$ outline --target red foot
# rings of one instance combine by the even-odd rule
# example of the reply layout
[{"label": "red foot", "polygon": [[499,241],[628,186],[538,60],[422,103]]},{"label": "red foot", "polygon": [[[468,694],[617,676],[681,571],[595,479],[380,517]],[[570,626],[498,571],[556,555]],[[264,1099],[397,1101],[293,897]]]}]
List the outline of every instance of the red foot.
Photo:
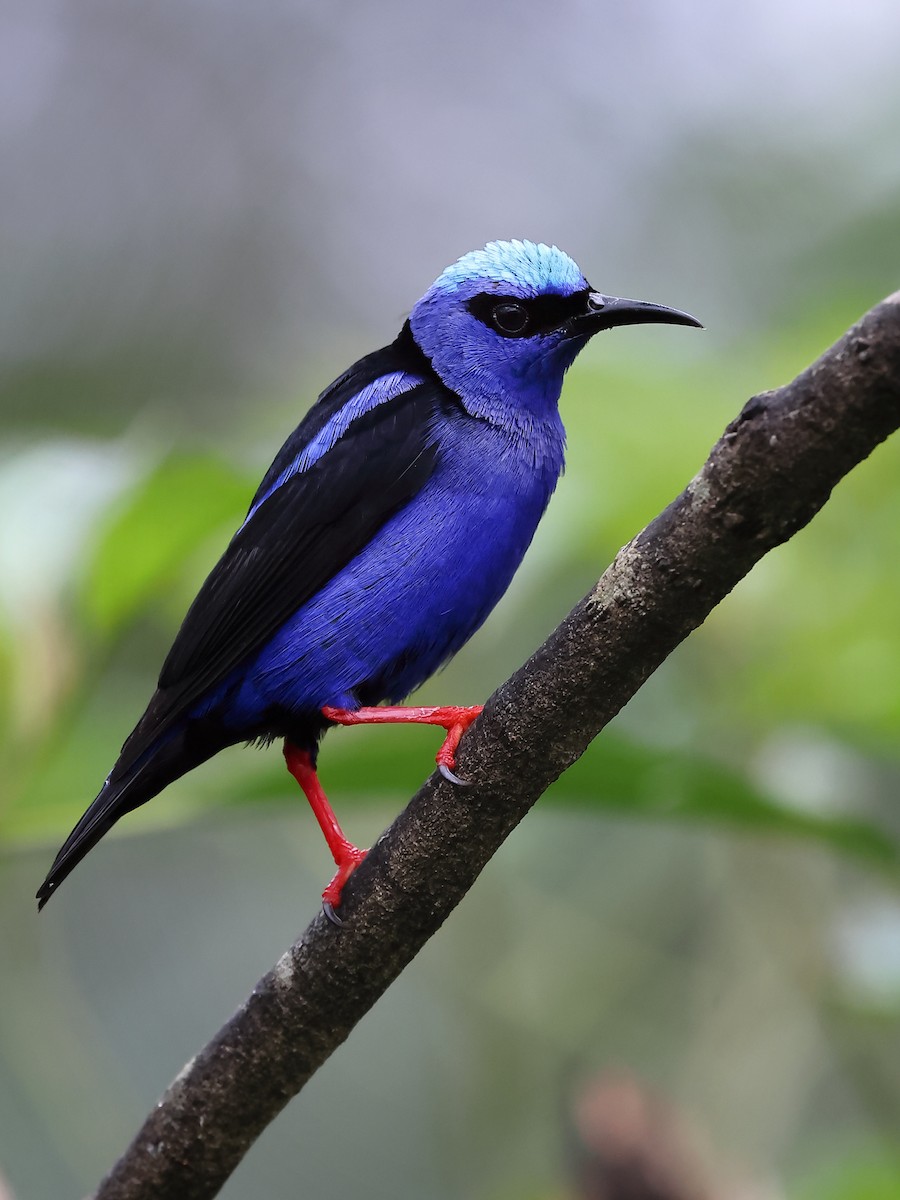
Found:
[{"label": "red foot", "polygon": [[394,706],[390,707],[366,707],[355,710],[323,707],[322,712],[326,719],[340,725],[349,726],[361,724],[398,723],[422,723],[440,726],[447,730],[447,735],[436,756],[436,761],[441,768],[445,768],[452,773],[456,765],[455,760],[456,751],[463,734],[472,722],[481,714],[483,706],[439,706],[429,707]]},{"label": "red foot", "polygon": [[341,860],[335,857],[338,869],[335,875],[322,894],[323,904],[335,908],[340,905],[343,888],[347,880],[359,864],[366,856],[368,851],[357,847],[345,841],[345,852]]},{"label": "red foot", "polygon": [[285,740],[283,751],[288,769],[303,791],[321,828],[338,869],[322,896],[326,913],[334,920],[333,909],[340,905],[343,888],[348,878],[366,855],[367,850],[358,848],[346,839],[319,781],[309,752],[299,749]]}]

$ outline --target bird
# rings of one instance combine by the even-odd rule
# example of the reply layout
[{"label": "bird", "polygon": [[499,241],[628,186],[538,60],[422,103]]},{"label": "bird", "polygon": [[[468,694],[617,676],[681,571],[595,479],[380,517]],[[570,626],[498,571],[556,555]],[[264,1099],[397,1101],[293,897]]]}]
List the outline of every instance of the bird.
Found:
[{"label": "bird", "polygon": [[101,789],[62,846],[37,894],[40,909],[74,868],[119,819],[231,744],[282,742],[286,765],[311,804],[335,861],[336,873],[322,895],[325,913],[336,925],[344,884],[367,852],[346,839],[317,776],[317,756],[322,735],[333,726],[408,721],[445,728],[436,763],[452,785],[466,784],[455,771],[457,745],[482,706],[401,707],[399,703],[450,659],[482,624],[507,588],[523,557],[564,468],[565,434],[558,406],[565,372],[596,332],[623,325],[662,323],[701,327],[696,317],[675,308],[607,295],[592,288],[573,259],[555,246],[521,240],[492,241],[448,266],[415,304],[394,342],[358,360],[325,389],[281,447],[250,503],[247,515],[196,596],[163,664],[156,689]]}]

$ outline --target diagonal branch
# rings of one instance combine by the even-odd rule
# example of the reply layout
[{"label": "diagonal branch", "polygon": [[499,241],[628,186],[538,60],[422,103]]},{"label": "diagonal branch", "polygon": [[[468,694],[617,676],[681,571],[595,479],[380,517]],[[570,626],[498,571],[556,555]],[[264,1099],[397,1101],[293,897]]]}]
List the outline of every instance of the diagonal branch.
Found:
[{"label": "diagonal branch", "polygon": [[525,665],[494,694],[461,746],[460,770],[475,786],[457,789],[433,774],[373,849],[346,887],[340,931],[318,916],[204,1050],[181,1072],[97,1192],[97,1200],[197,1200],[215,1195],[256,1138],[337,1047],[465,895],[488,860],[545,789],[573,762],[659,665],[767,551],[790,538],[818,512],[837,482],[900,425],[900,292],[876,307],[792,384],[752,398],[715,445],[704,468],[671,505],[619,553],[601,579]]}]

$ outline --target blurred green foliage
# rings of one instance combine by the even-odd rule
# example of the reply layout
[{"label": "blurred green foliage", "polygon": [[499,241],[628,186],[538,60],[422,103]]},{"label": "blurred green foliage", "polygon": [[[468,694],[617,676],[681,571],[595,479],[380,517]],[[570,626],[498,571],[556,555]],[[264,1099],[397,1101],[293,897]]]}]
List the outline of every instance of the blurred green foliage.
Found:
[{"label": "blurred green foliage", "polygon": [[247,504],[247,479],[232,467],[209,456],[168,456],[117,505],[105,528],[100,528],[97,544],[83,576],[80,607],[87,622],[97,631],[101,644],[118,634],[126,623],[153,606],[200,544],[221,526],[235,525],[235,516]]},{"label": "blurred green foliage", "polygon": [[[759,565],[554,787],[517,837],[512,860],[501,855],[485,875],[494,926],[505,939],[495,979],[478,924],[444,932],[425,986],[434,1029],[414,1036],[397,1015],[414,1058],[416,1040],[493,1038],[484,1058],[510,1077],[502,1085],[475,1061],[466,1072],[442,1060],[444,1086],[436,1110],[505,1112],[502,1139],[542,1162],[551,1151],[527,1132],[550,1127],[510,1100],[520,1066],[510,1030],[545,1047],[532,1085],[547,1104],[555,1053],[584,1055],[583,1043],[606,1045],[595,1024],[618,1032],[608,1052],[631,1060],[657,1073],[681,1035],[711,1076],[718,1055],[712,1011],[687,1035],[708,970],[734,971],[743,1023],[781,937],[785,962],[814,962],[806,1001],[838,1042],[863,1022],[877,992],[880,1018],[893,1031],[900,1009],[890,957],[865,958],[878,921],[866,914],[836,967],[815,939],[840,936],[844,916],[832,889],[805,872],[803,890],[790,890],[796,866],[773,867],[765,855],[804,845],[832,865],[855,864],[869,888],[895,890],[900,849],[897,814],[900,636],[897,614],[900,562],[892,550],[900,516],[900,445],[895,438],[844,481],[813,524]],[[5,767],[0,803],[0,840],[17,906],[24,904],[55,849],[97,789],[150,692],[170,639],[194,592],[243,515],[265,462],[255,439],[243,456],[212,438],[179,448],[127,433],[118,440],[63,442],[48,456],[36,442],[0,460],[9,559],[17,545],[30,569],[0,589],[0,747]],[[613,554],[683,488],[748,395],[794,376],[858,314],[847,307],[715,356],[692,358],[662,331],[659,358],[640,357],[638,336],[625,329],[572,372],[562,402],[570,441],[567,472],[515,585],[471,646],[419,693],[424,703],[481,701],[517,665],[590,586]],[[116,890],[124,937],[143,911],[173,906],[165,928],[183,920],[182,887],[226,867],[192,865],[192,838],[240,843],[250,879],[267,880],[271,866],[244,829],[254,807],[258,831],[326,877],[325,858],[278,755],[234,748],[179,782],[119,826],[113,836],[145,834]],[[130,951],[99,955],[76,923],[40,1010],[29,1000],[27,966],[0,1027],[1,1115],[9,1129],[52,1128],[59,1173],[86,1178],[129,1130],[121,1114],[100,1138],[64,1116],[80,1088],[118,1088],[131,1022],[111,1042],[95,1028],[93,984],[73,963],[84,955],[99,978]],[[322,758],[322,777],[352,831],[374,836],[428,771],[437,736],[427,729],[360,729],[330,734]],[[811,1194],[887,1200],[900,1177],[878,1141],[870,1153],[849,1145],[826,1188],[798,1173],[798,1200]],[[660,858],[651,830],[720,831],[733,864],[702,902],[672,838]],[[613,912],[644,913],[656,945],[596,924],[612,896]],[[93,855],[66,894],[106,910],[103,882],[92,900]],[[188,905],[214,943],[200,961],[228,960],[201,900],[191,895]],[[882,1081],[874,1106],[880,1125],[900,1112],[900,1093]],[[380,1078],[377,1021],[363,1046],[363,1079]],[[488,1171],[489,1140],[473,1116],[465,1142]],[[764,924],[765,959],[739,948],[749,921]],[[614,970],[583,952],[584,939],[612,939]],[[59,1029],[52,1066],[32,1056],[48,1023]],[[30,476],[31,535],[21,540],[20,478]],[[770,893],[788,897],[792,920],[776,935],[785,913],[763,916]],[[524,1168],[503,1173],[494,1195],[529,1186]],[[792,1002],[782,997],[780,1016],[760,1020],[757,1041],[787,1021]],[[626,865],[616,874],[622,822],[632,827]],[[182,830],[162,851],[151,831]],[[749,853],[752,896],[738,881]],[[752,1091],[724,1108],[745,1115]],[[800,1074],[811,1069],[796,1048],[788,1057]],[[870,1052],[893,1064],[881,1034]],[[284,405],[285,433],[300,414]],[[357,1113],[359,1136],[377,1126]],[[546,1014],[562,1012],[567,1035]],[[136,1120],[145,1102],[137,1095],[130,1106]],[[98,461],[109,479],[94,488]]]},{"label": "blurred green foliage", "polygon": [[[410,303],[453,256],[499,235],[554,240],[575,256],[595,286],[695,310],[708,330],[622,329],[595,340],[565,384],[568,471],[510,592],[472,643],[418,695],[423,703],[482,701],[555,626],[622,545],[682,489],[747,396],[789,380],[897,283],[899,9],[874,0],[857,5],[451,5],[350,4],[104,5],[14,0],[0,14],[3,281],[0,317],[0,1181],[20,1200],[50,1200],[91,1192],[159,1094],[311,917],[331,863],[276,751],[227,750],[116,826],[39,917],[31,897],[59,843],[91,799],[147,700],[174,632],[279,444],[321,385],[397,329]],[[510,838],[450,920],[247,1157],[222,1198],[436,1200],[575,1197],[572,1106],[581,1081],[621,1068],[667,1100],[719,1167],[716,1200],[894,1200],[899,1195],[900,1063],[900,621],[900,438],[853,471],[809,527],[764,560],[660,670]],[[429,769],[438,739],[433,729],[335,730],[323,745],[322,778],[353,838],[374,840]]]},{"label": "blurred green foliage", "polygon": [[[900,522],[900,448],[890,444],[852,475],[813,525],[765,561],[666,670],[664,687],[675,708],[654,725],[625,718],[554,788],[553,803],[661,819],[719,822],[751,832],[810,838],[881,867],[898,865],[898,845],[856,794],[838,796],[838,809],[803,805],[769,787],[755,757],[763,738],[786,723],[802,723],[854,750],[875,754],[878,769],[890,770],[900,718],[900,636],[894,599],[900,590],[900,558],[884,552]],[[71,569],[48,601],[3,630],[1,662],[5,711],[24,710],[29,719],[4,721],[5,753],[16,766],[0,806],[0,832],[6,845],[63,836],[75,816],[74,797],[89,798],[152,687],[154,667],[197,585],[245,511],[254,483],[249,469],[197,450],[162,454],[93,515]],[[689,364],[664,373],[651,362],[637,367],[625,339],[604,346],[604,366],[575,372],[563,398],[571,444],[568,472],[527,566],[506,607],[526,617],[531,641],[502,630],[503,660],[489,648],[498,636],[497,620],[479,637],[480,655],[462,656],[454,674],[482,698],[575,600],[614,552],[679,491],[747,390],[749,376],[768,385],[797,371],[812,352],[810,332],[799,330],[789,356],[781,343],[762,342],[697,374]],[[179,786],[180,802],[155,802],[146,823],[183,820],[208,804],[295,800],[273,755],[247,769]],[[391,739],[381,732],[344,741],[332,778],[339,794],[364,797],[369,782],[399,769],[414,781],[428,763],[418,738]],[[54,667],[38,682],[33,676],[33,648],[50,628],[59,644]],[[35,687],[41,702],[20,696]],[[447,694],[440,680],[428,692]]]}]

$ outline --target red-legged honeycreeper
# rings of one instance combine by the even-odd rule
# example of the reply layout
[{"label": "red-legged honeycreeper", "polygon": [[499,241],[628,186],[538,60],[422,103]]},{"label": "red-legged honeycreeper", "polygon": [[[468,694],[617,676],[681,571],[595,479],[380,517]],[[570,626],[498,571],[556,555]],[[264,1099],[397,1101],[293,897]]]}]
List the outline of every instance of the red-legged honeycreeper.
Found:
[{"label": "red-legged honeycreeper", "polygon": [[322,897],[332,919],[345,881],[364,854],[345,839],[319,783],[315,770],[319,740],[332,724],[409,720],[442,725],[448,734],[436,760],[453,783],[456,745],[481,708],[412,709],[372,707],[401,700],[447,661],[480,626],[511,582],[563,469],[565,434],[557,408],[565,371],[594,334],[612,326],[652,322],[699,326],[693,316],[665,306],[611,297],[594,291],[571,259],[557,248],[525,241],[491,242],[447,268],[415,306],[394,343],[356,362],[324,391],[279,452],[250,504],[249,512],[190,608],[160,673],[157,689],[98,795],[62,847],[37,895],[40,906],[116,821],[225,747],[242,741],[283,739],[286,763],[313,807],[339,870]]}]

